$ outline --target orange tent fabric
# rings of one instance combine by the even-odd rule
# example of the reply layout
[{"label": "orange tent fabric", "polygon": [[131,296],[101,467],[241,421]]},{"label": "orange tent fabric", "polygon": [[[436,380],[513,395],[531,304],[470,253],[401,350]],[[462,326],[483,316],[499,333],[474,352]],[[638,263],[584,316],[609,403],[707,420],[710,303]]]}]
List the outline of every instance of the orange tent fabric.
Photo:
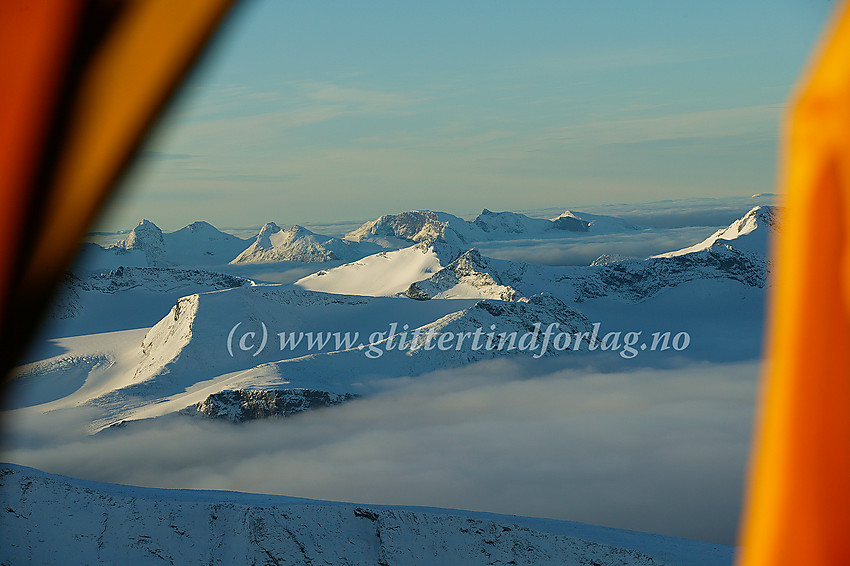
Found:
[{"label": "orange tent fabric", "polygon": [[[5,0],[0,3],[0,60],[4,75],[0,122],[0,305],[3,374],[11,366],[32,331],[54,285],[72,258],[78,242],[136,150],[148,129],[234,0]],[[850,362],[844,352],[850,342],[850,194],[843,189],[850,183],[850,6],[844,4],[793,109],[783,180],[786,194],[785,211],[776,257],[776,280],[764,394],[739,557],[740,566],[789,564],[828,565],[850,564],[850,406]]]},{"label": "orange tent fabric", "polygon": [[741,531],[739,566],[795,565],[832,566],[850,564],[850,152],[850,3],[844,3],[837,13],[831,29],[803,83],[789,115],[782,176],[784,211],[774,257],[775,268],[765,374],[749,484],[748,502]]},{"label": "orange tent fabric", "polygon": [[0,4],[0,67],[5,75],[0,102],[0,214],[0,299],[0,318],[4,312],[22,254],[20,239],[23,233],[29,211],[35,177],[41,165],[40,161],[47,143],[53,110],[57,105],[76,29],[80,19],[82,3],[72,2],[24,2],[11,0]]},{"label": "orange tent fabric", "polygon": [[0,53],[3,59],[4,90],[0,113],[0,177],[2,184],[0,211],[0,298],[2,369],[4,376],[32,333],[57,281],[69,265],[85,232],[140,145],[146,133],[235,0],[4,0],[0,5]]}]

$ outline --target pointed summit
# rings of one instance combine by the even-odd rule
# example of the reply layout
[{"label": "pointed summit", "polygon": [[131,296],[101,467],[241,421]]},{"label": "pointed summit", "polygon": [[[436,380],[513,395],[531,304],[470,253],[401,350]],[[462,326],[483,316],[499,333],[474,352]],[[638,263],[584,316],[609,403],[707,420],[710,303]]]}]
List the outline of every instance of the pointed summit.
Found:
[{"label": "pointed summit", "polygon": [[162,262],[165,251],[165,243],[162,231],[152,222],[144,218],[131,232],[123,244],[124,248],[130,250],[134,249],[143,252],[149,265],[157,265]]}]

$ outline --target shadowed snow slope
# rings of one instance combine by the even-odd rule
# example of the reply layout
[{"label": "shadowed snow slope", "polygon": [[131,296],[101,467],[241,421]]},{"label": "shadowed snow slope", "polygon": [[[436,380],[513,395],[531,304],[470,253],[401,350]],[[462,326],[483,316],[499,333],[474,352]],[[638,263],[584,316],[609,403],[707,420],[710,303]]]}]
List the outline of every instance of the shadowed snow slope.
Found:
[{"label": "shadowed snow slope", "polygon": [[70,336],[149,327],[156,323],[180,297],[194,293],[252,285],[252,281],[244,278],[204,270],[149,267],[119,267],[115,269],[85,276],[67,275],[57,294],[51,313],[54,320],[43,332],[48,337]]},{"label": "shadowed snow slope", "polygon": [[247,242],[241,238],[222,232],[206,222],[197,221],[177,231],[163,234],[166,250],[165,259],[170,263],[177,265],[217,265],[225,263],[245,249]]},{"label": "shadowed snow slope", "polygon": [[5,542],[0,548],[0,561],[5,563],[72,564],[282,564],[303,565],[318,564],[405,565],[438,564],[593,565],[730,565],[732,548],[689,540],[592,526],[578,523],[431,508],[362,505],[230,492],[151,489],[77,480],[9,464],[0,465],[0,497],[4,509],[0,521]]},{"label": "shadowed snow slope", "polygon": [[[247,247],[248,242],[235,236],[220,231],[208,223],[201,221],[195,222],[175,232],[164,233],[152,222],[143,219],[130,233],[126,240],[105,249],[106,254],[98,254],[98,256],[113,254],[112,262],[121,261],[129,250],[144,254],[147,266],[208,266],[225,264]],[[84,262],[78,268],[90,271],[98,268],[98,263]],[[99,259],[100,263],[105,263],[104,259],[93,256],[93,260]]]}]

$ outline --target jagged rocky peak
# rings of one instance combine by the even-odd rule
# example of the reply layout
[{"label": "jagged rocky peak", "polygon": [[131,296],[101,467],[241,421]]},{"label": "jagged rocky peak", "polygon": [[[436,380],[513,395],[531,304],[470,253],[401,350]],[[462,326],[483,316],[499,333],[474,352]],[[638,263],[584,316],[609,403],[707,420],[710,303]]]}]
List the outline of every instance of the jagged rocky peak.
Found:
[{"label": "jagged rocky peak", "polygon": [[[742,228],[753,225],[753,228],[758,227],[761,223],[771,228],[778,227],[779,223],[779,208],[775,206],[765,205],[761,205],[753,208],[743,217],[735,223],[733,223],[733,227],[736,224]],[[741,228],[740,232],[745,231]]]},{"label": "jagged rocky peak", "polygon": [[623,261],[633,259],[637,259],[632,256],[626,256],[619,254],[613,253],[615,254],[603,254],[601,255],[589,264],[592,267],[606,265]]},{"label": "jagged rocky peak", "polygon": [[466,251],[459,256],[448,266],[459,275],[467,274],[474,271],[486,269],[489,265],[489,259],[481,255],[478,249],[473,248]]},{"label": "jagged rocky peak", "polygon": [[272,418],[288,418],[298,413],[318,408],[334,406],[355,399],[359,395],[348,393],[338,393],[309,389],[292,389],[253,390],[249,389],[227,390],[209,395],[205,400],[180,411],[182,414],[230,421],[236,423],[240,423],[252,420]]},{"label": "jagged rocky peak", "polygon": [[269,222],[264,224],[260,230],[257,237],[258,242],[263,239],[267,239],[273,234],[281,231],[282,230],[275,222]]},{"label": "jagged rocky peak", "polygon": [[287,229],[286,231],[296,237],[303,235],[313,235],[314,233],[307,229],[302,226],[296,224]]},{"label": "jagged rocky peak", "polygon": [[357,243],[315,233],[299,225],[294,225],[284,230],[274,223],[268,223],[262,228],[255,241],[235,258],[230,263],[258,263],[284,261],[308,263],[342,260],[352,260],[367,254],[361,252],[361,248]]},{"label": "jagged rocky peak", "polygon": [[536,324],[544,327],[552,323],[558,323],[560,331],[573,333],[591,330],[591,323],[584,314],[550,294],[538,294],[514,302],[495,299],[485,299],[462,311],[448,315],[424,327],[426,331],[432,328],[439,332],[461,332],[484,328],[490,329],[494,324],[497,330],[533,331]]},{"label": "jagged rocky peak", "polygon": [[556,229],[575,232],[588,232],[589,230],[590,222],[587,221],[574,216],[570,211],[566,211],[566,213],[551,221]]},{"label": "jagged rocky peak", "polygon": [[147,219],[143,219],[130,233],[125,241],[125,249],[157,249],[162,250],[164,247],[164,241],[162,232],[158,226]]},{"label": "jagged rocky peak", "polygon": [[165,252],[165,243],[162,232],[159,227],[149,220],[144,219],[131,231],[126,240],[124,240],[122,247],[128,250],[138,250],[143,253],[149,265],[156,265],[160,263]]},{"label": "jagged rocky peak", "polygon": [[444,241],[451,244],[462,243],[466,239],[454,228],[460,228],[466,223],[460,218],[444,212],[422,211],[405,211],[398,214],[384,215],[373,221],[367,222],[357,229],[345,235],[345,239],[359,242],[365,240],[381,241],[389,238],[412,242],[434,241]]},{"label": "jagged rocky peak", "polygon": [[491,259],[481,255],[478,250],[473,248],[463,253],[445,267],[426,279],[412,283],[404,293],[410,298],[418,300],[426,300],[437,297],[446,298],[476,298],[483,297],[506,301],[518,301],[522,296],[518,291],[509,285],[504,284],[496,273],[491,267]]}]

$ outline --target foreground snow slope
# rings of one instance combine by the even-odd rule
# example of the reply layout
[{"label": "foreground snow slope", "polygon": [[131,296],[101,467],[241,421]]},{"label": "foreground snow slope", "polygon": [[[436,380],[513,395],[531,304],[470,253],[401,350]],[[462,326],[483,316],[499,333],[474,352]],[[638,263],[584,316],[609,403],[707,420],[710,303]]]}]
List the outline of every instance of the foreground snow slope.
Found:
[{"label": "foreground snow slope", "polygon": [[0,498],[4,512],[0,514],[0,525],[6,542],[0,548],[0,562],[6,564],[36,563],[41,564],[344,564],[405,566],[414,564],[617,565],[730,565],[733,549],[719,545],[568,522],[429,508],[361,505],[239,493],[140,488],[72,479],[6,463],[0,466]]}]

